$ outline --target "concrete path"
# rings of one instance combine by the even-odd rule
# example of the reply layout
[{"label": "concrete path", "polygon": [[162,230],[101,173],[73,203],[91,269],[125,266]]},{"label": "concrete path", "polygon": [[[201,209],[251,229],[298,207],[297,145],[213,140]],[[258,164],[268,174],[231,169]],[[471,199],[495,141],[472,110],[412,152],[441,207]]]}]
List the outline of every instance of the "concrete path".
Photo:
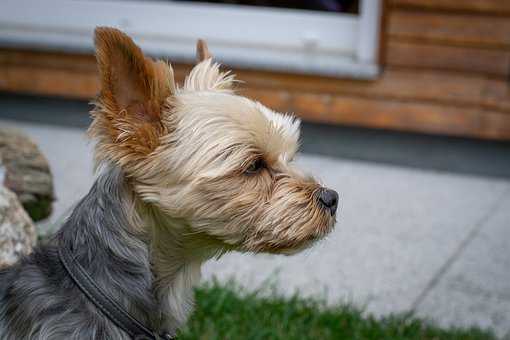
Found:
[{"label": "concrete path", "polygon": [[[281,293],[290,294],[297,290],[306,295],[325,295],[330,303],[345,301],[364,306],[367,312],[378,315],[413,310],[419,315],[445,325],[477,325],[494,329],[500,337],[510,338],[510,180],[470,176],[330,158],[304,153],[297,162],[341,194],[340,216],[335,230],[328,239],[302,254],[290,257],[279,256],[228,254],[218,261],[212,261],[204,267],[205,279],[215,276],[222,280],[234,278],[248,288],[257,288],[266,280],[276,281]],[[86,193],[93,180],[91,147],[86,142],[83,129],[58,127],[48,125],[0,120],[0,126],[11,126],[23,129],[36,141],[48,158],[55,176],[57,200],[50,222],[54,222],[79,198]]]}]

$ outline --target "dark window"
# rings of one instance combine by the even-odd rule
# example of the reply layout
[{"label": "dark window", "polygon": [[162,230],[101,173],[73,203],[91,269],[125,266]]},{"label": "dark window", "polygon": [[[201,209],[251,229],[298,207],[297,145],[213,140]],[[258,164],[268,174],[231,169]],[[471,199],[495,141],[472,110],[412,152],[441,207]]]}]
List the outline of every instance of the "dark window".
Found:
[{"label": "dark window", "polygon": [[299,1],[283,0],[272,1],[264,0],[189,0],[175,0],[182,2],[199,2],[223,4],[252,6],[263,7],[272,7],[294,9],[319,11],[358,14],[359,2],[358,0],[297,0]]}]

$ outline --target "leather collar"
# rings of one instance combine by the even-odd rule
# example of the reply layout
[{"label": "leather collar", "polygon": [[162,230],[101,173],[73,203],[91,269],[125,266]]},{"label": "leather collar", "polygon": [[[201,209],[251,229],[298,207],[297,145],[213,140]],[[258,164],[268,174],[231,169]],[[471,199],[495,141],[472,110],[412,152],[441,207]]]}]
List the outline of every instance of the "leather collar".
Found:
[{"label": "leather collar", "polygon": [[174,338],[169,333],[159,333],[147,327],[128,312],[116,301],[97,285],[93,279],[81,265],[73,256],[68,248],[61,246],[58,250],[60,259],[67,273],[76,285],[87,298],[92,303],[111,321],[117,326],[126,332],[133,340],[170,340]]}]

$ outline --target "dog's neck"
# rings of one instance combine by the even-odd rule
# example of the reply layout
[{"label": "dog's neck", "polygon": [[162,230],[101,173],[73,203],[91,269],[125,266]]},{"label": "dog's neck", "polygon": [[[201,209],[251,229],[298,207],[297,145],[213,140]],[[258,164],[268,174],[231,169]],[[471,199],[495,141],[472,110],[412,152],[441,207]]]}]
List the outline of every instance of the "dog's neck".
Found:
[{"label": "dog's neck", "polygon": [[201,264],[213,254],[199,249],[206,249],[213,243],[203,236],[190,233],[189,227],[185,221],[165,216],[157,209],[139,201],[121,171],[114,168],[107,168],[101,172],[90,191],[77,206],[62,229],[59,237],[73,249],[78,260],[96,280],[98,284],[131,313],[149,326],[173,334],[186,320],[193,306],[193,288],[199,281]]},{"label": "dog's neck", "polygon": [[192,309],[194,301],[193,294],[193,288],[199,281],[201,277],[201,266],[203,262],[212,257],[216,253],[218,248],[213,239],[199,233],[194,233],[184,220],[170,217],[161,213],[157,208],[146,206],[138,210],[146,228],[150,231],[150,253],[154,280],[153,287],[165,317],[163,327],[171,329],[182,325],[187,319]]}]

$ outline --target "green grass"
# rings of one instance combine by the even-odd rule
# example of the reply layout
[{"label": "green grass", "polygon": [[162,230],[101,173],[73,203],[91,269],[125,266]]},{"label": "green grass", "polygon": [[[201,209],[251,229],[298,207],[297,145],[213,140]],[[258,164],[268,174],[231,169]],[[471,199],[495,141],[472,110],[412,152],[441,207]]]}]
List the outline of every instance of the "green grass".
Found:
[{"label": "green grass", "polygon": [[348,305],[333,307],[326,307],[323,301],[315,299],[306,299],[295,296],[291,298],[284,298],[268,291],[249,293],[232,284],[222,285],[214,282],[196,290],[197,307],[189,322],[179,335],[178,340],[199,339],[226,339],[273,340],[280,339],[290,340],[297,339],[301,340],[310,339],[318,340],[333,339],[389,339],[393,340],[408,339],[460,339],[464,340],[477,339],[495,339],[494,334],[474,328],[468,329],[446,329],[440,328],[409,315],[397,315],[378,319],[368,316],[364,316],[361,310]]}]

